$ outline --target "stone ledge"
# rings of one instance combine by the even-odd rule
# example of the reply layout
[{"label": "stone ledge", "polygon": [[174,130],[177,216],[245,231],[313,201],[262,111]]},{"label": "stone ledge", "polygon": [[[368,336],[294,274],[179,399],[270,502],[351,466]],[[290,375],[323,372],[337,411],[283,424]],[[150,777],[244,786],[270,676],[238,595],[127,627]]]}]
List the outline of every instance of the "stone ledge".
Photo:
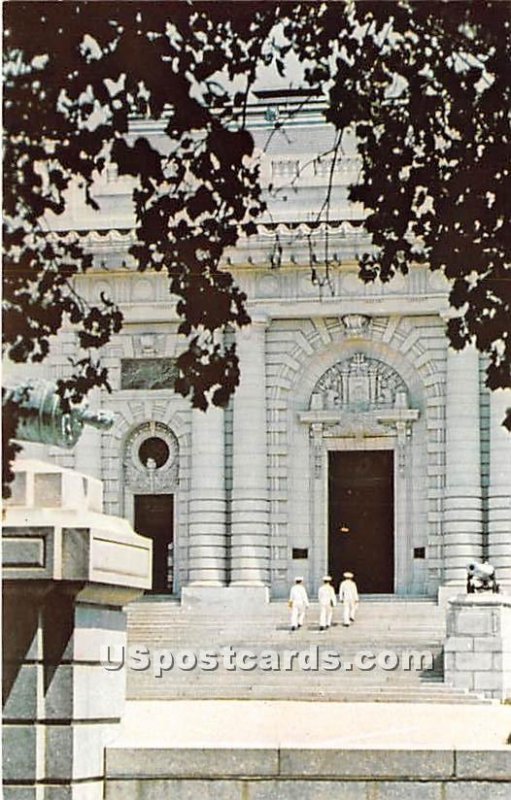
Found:
[{"label": "stone ledge", "polygon": [[279,774],[279,751],[275,749],[215,749],[195,749],[187,748],[170,750],[153,748],[135,749],[128,748],[124,749],[108,748],[106,752],[106,774],[112,777],[125,780],[188,777],[200,778],[206,776],[229,777],[250,776],[275,776]]},{"label": "stone ledge", "polygon": [[252,585],[210,586],[197,584],[183,587],[181,595],[181,603],[183,607],[190,609],[213,605],[218,611],[223,607],[229,608],[248,609],[265,605],[269,602],[269,587]]},{"label": "stone ledge", "polygon": [[65,509],[37,510],[37,509],[6,508],[3,530],[3,538],[7,545],[3,554],[4,580],[31,580],[88,581],[144,589],[151,588],[152,541],[136,534],[126,520],[90,511],[77,511]]},{"label": "stone ledge", "polygon": [[160,800],[164,797],[170,797],[174,800],[218,800],[284,800],[332,800],[337,797],[346,800],[430,800],[479,800],[486,795],[495,800],[509,800],[511,783],[488,783],[483,781],[443,782],[419,782],[414,780],[389,782],[351,781],[278,780],[262,778],[258,780],[178,779],[170,781],[158,780],[148,782],[115,780],[106,782],[105,800]]},{"label": "stone ledge", "polygon": [[496,607],[507,607],[511,608],[511,594],[503,593],[497,594],[488,593],[484,594],[458,594],[457,596],[450,598],[449,602],[453,605],[458,605],[465,608]]},{"label": "stone ledge", "polygon": [[333,778],[345,780],[351,783],[358,781],[403,781],[416,780],[429,782],[467,781],[511,781],[511,762],[509,749],[484,751],[444,750],[368,749],[239,748],[235,749],[219,748],[111,748],[106,750],[106,773],[108,781],[173,780],[183,778],[199,780],[210,776],[223,779],[238,778],[270,777],[293,781],[307,777],[316,780]]},{"label": "stone ledge", "polygon": [[454,774],[454,753],[450,751],[426,750],[358,750],[354,749],[332,750],[313,750],[292,749],[280,751],[280,776],[313,776],[319,778],[330,777],[376,779],[393,778],[404,779],[412,776],[419,779],[449,778]]}]

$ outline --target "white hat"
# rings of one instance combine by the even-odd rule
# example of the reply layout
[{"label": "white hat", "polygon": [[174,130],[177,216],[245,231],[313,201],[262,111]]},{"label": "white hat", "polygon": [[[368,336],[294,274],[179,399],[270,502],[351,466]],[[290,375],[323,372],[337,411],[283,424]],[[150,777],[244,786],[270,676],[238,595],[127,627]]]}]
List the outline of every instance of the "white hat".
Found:
[{"label": "white hat", "polygon": [[295,577],[295,582],[303,582],[303,578],[302,576],[299,576]]},{"label": "white hat", "polygon": [[343,573],[343,577],[348,578],[353,578],[354,576],[355,575],[351,572],[348,571]]},{"label": "white hat", "polygon": [[325,575],[322,580],[325,582],[330,582],[332,581],[332,577],[329,575]]}]

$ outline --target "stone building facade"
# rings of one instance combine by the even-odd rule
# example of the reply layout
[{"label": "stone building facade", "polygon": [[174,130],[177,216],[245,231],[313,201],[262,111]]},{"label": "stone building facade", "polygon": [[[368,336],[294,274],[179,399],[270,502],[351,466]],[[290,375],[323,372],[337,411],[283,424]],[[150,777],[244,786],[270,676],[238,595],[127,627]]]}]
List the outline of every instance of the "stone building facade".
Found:
[{"label": "stone building facade", "polygon": [[[198,411],[173,391],[176,357],[183,347],[164,275],[138,272],[126,252],[133,240],[128,199],[130,183],[109,173],[95,189],[101,212],[94,214],[83,206],[77,188],[64,227],[76,229],[95,256],[96,269],[80,280],[80,292],[92,302],[103,291],[122,307],[125,328],[103,350],[114,393],[93,395],[91,404],[115,410],[117,420],[110,432],[87,431],[73,452],[35,446],[36,454],[103,479],[106,513],[123,516],[155,542],[154,591],[177,594],[189,586],[266,586],[273,597],[284,597],[294,576],[301,574],[312,592],[328,570],[337,582],[346,568],[355,571],[362,593],[435,596],[440,588],[462,584],[468,561],[488,557],[496,567],[500,581],[511,586],[511,439],[501,424],[510,393],[485,390],[483,360],[472,347],[456,353],[448,347],[444,326],[449,314],[448,286],[443,276],[410,264],[409,275],[365,285],[357,275],[357,256],[366,244],[361,210],[347,202],[347,186],[360,168],[349,140],[341,158],[332,161],[333,132],[322,122],[319,100],[302,107],[279,134],[274,132],[275,119],[301,100],[261,91],[249,110],[271,212],[259,226],[258,234],[227,253],[226,264],[248,295],[252,326],[222,334],[228,342],[235,339],[241,362],[242,382],[228,408]],[[64,331],[56,340],[52,360],[40,368],[45,378],[63,375],[76,348],[72,331]],[[333,183],[326,217],[323,202],[331,178]],[[133,126],[157,137],[147,122]]]}]

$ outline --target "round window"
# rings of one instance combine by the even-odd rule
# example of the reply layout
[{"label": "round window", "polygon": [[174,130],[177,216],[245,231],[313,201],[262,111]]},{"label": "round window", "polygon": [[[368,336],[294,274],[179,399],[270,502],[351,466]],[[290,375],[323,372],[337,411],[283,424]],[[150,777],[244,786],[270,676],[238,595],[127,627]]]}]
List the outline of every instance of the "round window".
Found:
[{"label": "round window", "polygon": [[167,443],[161,437],[151,437],[144,440],[140,446],[138,453],[141,463],[147,466],[148,460],[152,460],[155,464],[157,468],[162,467],[168,460],[170,453]]}]

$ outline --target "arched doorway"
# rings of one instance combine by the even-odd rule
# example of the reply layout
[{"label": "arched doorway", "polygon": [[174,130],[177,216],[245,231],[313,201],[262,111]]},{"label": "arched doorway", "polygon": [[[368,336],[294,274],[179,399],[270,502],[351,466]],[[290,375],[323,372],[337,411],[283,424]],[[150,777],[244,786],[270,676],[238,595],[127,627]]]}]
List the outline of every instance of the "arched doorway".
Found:
[{"label": "arched doorway", "polygon": [[363,352],[356,352],[332,365],[317,381],[311,395],[309,411],[299,413],[300,422],[309,424],[311,482],[311,527],[315,536],[315,561],[313,579],[318,582],[323,571],[329,571],[337,585],[346,570],[355,572],[360,592],[374,594],[406,592],[411,582],[412,535],[411,526],[411,452],[413,424],[419,417],[418,410],[410,408],[408,387],[398,372],[388,364]]},{"label": "arched doorway", "polygon": [[328,571],[332,576],[335,586],[340,583],[344,570],[354,571],[359,589],[362,593],[394,593],[394,454],[392,449],[376,450],[358,450],[328,451],[328,526]]},{"label": "arched doorway", "polygon": [[133,522],[134,528],[138,533],[151,539],[153,543],[152,594],[171,594],[174,588],[175,546],[175,495],[178,482],[179,460],[179,449],[177,439],[171,430],[161,423],[153,422],[146,422],[135,429],[125,441],[123,468],[125,513]]}]

